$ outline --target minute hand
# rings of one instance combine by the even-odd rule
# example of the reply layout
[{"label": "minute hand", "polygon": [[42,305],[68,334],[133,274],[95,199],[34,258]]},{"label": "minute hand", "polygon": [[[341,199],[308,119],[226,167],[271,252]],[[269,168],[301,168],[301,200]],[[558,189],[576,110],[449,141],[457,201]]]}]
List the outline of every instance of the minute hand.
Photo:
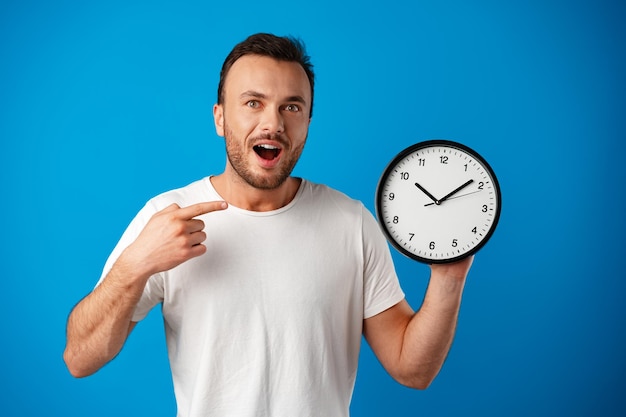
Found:
[{"label": "minute hand", "polygon": [[439,204],[446,200],[469,185],[475,180],[471,179],[466,182],[448,194],[439,200]]}]

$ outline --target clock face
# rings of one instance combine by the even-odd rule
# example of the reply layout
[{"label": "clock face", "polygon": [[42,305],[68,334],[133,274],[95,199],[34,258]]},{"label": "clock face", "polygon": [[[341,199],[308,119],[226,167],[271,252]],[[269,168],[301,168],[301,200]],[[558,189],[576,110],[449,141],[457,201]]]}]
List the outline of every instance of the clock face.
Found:
[{"label": "clock face", "polygon": [[501,207],[500,187],[493,170],[481,156],[466,146],[455,142],[443,140],[432,140],[415,144],[399,153],[391,162],[382,175],[376,193],[376,212],[379,223],[391,244],[404,255],[425,263],[442,263],[453,262],[474,254],[489,240],[498,223]]}]

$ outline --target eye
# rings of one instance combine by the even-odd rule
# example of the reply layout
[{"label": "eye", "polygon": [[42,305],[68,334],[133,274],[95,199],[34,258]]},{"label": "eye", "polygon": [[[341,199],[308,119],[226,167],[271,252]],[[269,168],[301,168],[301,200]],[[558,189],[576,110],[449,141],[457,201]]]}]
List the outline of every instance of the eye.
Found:
[{"label": "eye", "polygon": [[289,104],[285,106],[285,110],[286,110],[290,112],[299,112],[301,109],[299,105],[295,104]]},{"label": "eye", "polygon": [[260,107],[260,102],[256,100],[251,100],[247,102],[246,103],[247,107],[255,109]]}]

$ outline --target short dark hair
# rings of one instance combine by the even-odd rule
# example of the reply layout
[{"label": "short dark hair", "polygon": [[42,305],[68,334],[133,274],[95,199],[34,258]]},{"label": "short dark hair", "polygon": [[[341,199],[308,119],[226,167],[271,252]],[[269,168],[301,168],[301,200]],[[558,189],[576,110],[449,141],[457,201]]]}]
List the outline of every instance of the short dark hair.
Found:
[{"label": "short dark hair", "polygon": [[218,104],[222,104],[224,100],[223,93],[223,89],[226,77],[235,61],[246,55],[258,55],[270,57],[280,61],[295,62],[300,64],[304,70],[310,83],[311,91],[311,96],[310,117],[312,117],[314,88],[314,77],[313,66],[308,55],[307,55],[304,43],[300,40],[291,36],[285,36],[281,37],[266,33],[259,33],[250,36],[246,39],[235,46],[226,58],[222,66],[217,93],[217,100]]}]

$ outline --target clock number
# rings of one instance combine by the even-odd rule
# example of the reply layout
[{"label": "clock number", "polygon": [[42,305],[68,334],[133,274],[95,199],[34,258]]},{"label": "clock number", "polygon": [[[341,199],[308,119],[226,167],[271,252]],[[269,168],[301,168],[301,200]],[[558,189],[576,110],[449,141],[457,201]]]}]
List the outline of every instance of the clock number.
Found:
[{"label": "clock number", "polygon": [[429,247],[432,251],[433,250],[435,249],[435,242],[430,242]]},{"label": "clock number", "polygon": [[412,240],[415,235],[414,233],[409,233],[410,239],[409,237],[409,241],[413,241]]},{"label": "clock number", "polygon": [[425,166],[425,161],[426,163],[425,159],[421,158],[419,158],[418,161],[418,166]]},{"label": "clock number", "polygon": [[446,156],[440,156],[440,163],[443,164],[448,164],[448,157]]},{"label": "clock number", "polygon": [[458,245],[458,241],[457,239],[453,239],[452,244],[451,246],[453,247],[457,247]]},{"label": "clock number", "polygon": [[393,201],[395,197],[395,194],[393,193],[389,193],[388,198],[391,201]]},{"label": "clock number", "polygon": [[470,231],[475,234],[477,233],[477,228],[475,227]]},{"label": "clock number", "polygon": [[482,208],[482,212],[485,213],[488,211],[488,207],[487,205],[483,205]]},{"label": "clock number", "polygon": [[394,216],[392,221],[394,224],[398,224],[399,222],[399,220],[398,216]]},{"label": "clock number", "polygon": [[468,166],[467,164],[464,164],[464,171],[467,172]]},{"label": "clock number", "polygon": [[484,188],[484,182],[480,181],[482,182],[479,182],[478,189],[483,190]]},{"label": "clock number", "polygon": [[409,173],[407,172],[401,172],[400,174],[400,178],[403,180],[408,180],[409,178]]}]

